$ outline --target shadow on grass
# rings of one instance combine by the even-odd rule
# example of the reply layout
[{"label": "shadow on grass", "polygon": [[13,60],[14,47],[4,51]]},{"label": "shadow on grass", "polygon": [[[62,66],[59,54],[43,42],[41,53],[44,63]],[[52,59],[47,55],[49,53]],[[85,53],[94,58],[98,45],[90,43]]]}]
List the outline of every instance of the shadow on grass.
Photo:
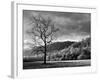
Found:
[{"label": "shadow on grass", "polygon": [[86,61],[82,62],[60,62],[48,63],[44,64],[43,62],[23,62],[23,69],[35,69],[48,68],[53,68],[66,67],[75,67],[86,66],[90,66],[91,64],[91,62],[89,60],[88,62]]}]

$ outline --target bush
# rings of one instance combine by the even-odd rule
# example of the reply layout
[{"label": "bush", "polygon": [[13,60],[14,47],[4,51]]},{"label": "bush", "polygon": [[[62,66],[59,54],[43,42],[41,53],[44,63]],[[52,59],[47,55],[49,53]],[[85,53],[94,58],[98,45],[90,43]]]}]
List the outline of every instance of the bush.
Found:
[{"label": "bush", "polygon": [[91,53],[89,49],[87,48],[85,49],[83,49],[82,52],[78,57],[78,59],[91,59]]}]

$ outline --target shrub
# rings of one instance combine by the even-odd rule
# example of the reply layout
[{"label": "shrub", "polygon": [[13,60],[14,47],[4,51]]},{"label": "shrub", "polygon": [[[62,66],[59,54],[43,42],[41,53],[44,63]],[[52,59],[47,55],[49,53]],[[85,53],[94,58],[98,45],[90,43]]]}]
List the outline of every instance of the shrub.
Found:
[{"label": "shrub", "polygon": [[86,48],[82,50],[82,52],[78,57],[78,59],[91,59],[91,53],[89,48]]}]

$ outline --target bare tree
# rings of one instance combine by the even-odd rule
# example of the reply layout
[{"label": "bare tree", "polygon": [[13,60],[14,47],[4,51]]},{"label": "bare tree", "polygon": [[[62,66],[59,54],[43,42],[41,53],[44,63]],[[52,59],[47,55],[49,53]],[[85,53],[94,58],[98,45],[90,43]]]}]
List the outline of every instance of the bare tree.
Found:
[{"label": "bare tree", "polygon": [[[35,43],[36,44],[40,46],[41,45],[43,49],[41,49],[41,52],[45,53],[44,54],[44,64],[46,64],[46,60],[47,50],[47,45],[48,45],[52,42],[54,38],[54,34],[60,29],[56,28],[55,29],[55,24],[54,23],[50,17],[44,17],[40,15],[36,16],[32,16],[31,18],[33,26],[30,32],[33,36],[33,40]],[[39,49],[38,51],[40,51]]]}]

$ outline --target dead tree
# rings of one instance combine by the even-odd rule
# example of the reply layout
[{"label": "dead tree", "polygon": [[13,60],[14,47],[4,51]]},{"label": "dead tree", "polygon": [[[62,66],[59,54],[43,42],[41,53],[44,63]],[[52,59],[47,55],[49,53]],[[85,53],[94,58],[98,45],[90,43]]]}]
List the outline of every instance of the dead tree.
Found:
[{"label": "dead tree", "polygon": [[33,27],[32,28],[30,32],[33,36],[33,39],[36,44],[41,45],[43,49],[40,51],[44,53],[44,64],[46,64],[47,49],[47,45],[48,45],[53,41],[55,33],[60,29],[56,28],[55,29],[55,24],[54,23],[50,17],[44,17],[40,15],[36,16],[32,16],[31,18]]}]

